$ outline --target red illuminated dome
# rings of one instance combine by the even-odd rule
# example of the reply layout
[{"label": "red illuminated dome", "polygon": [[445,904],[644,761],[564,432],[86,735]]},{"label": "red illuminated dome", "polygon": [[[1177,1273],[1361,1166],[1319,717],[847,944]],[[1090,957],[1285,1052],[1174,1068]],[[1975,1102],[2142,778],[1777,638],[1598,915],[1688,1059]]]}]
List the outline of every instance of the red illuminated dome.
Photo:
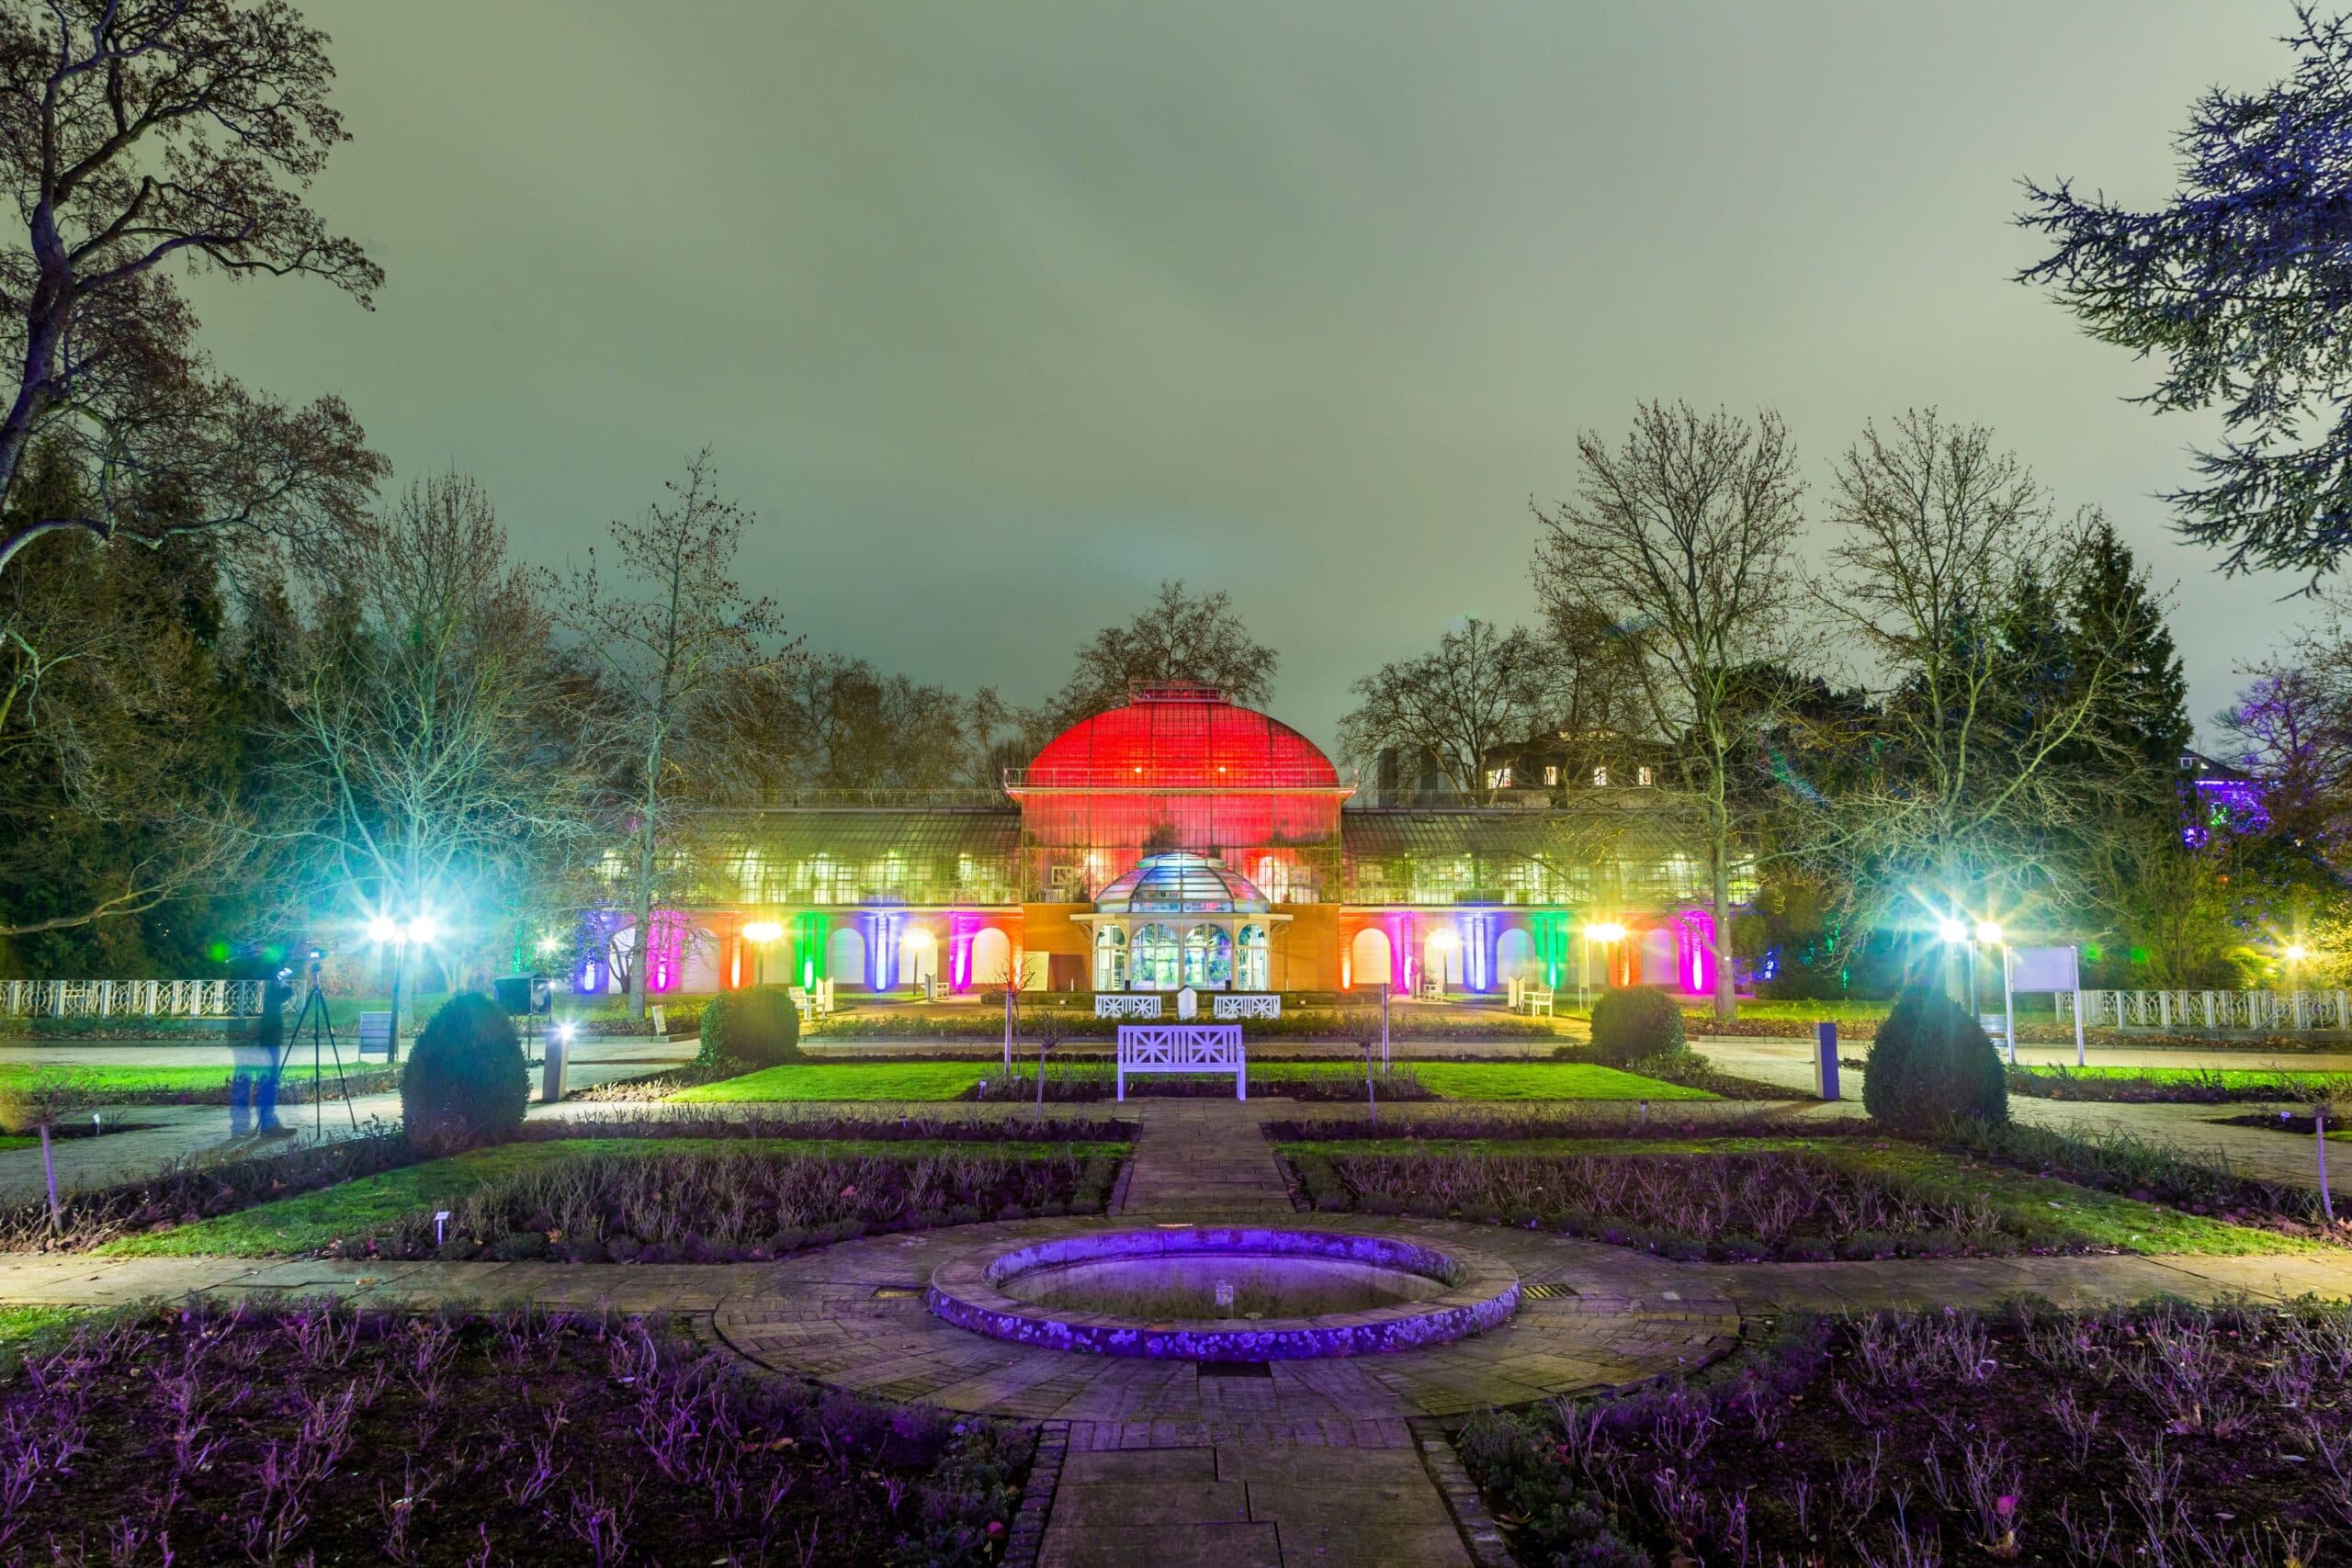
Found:
[{"label": "red illuminated dome", "polygon": [[1235,705],[1215,686],[1158,684],[1137,687],[1127,705],[1080,722],[1047,743],[1029,767],[1008,781],[1017,795],[1039,790],[1250,792],[1339,789],[1340,780],[1328,757],[1306,737],[1264,714]]}]

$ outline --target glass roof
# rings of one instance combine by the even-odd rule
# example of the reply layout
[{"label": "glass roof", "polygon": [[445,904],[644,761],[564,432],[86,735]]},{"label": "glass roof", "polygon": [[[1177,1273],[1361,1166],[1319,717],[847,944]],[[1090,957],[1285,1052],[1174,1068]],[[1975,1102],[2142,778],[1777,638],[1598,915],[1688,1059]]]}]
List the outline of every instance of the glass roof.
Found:
[{"label": "glass roof", "polygon": [[1271,908],[1263,894],[1245,877],[1225,867],[1221,860],[1178,851],[1150,856],[1102,888],[1095,906],[1100,912],[1262,912]]}]

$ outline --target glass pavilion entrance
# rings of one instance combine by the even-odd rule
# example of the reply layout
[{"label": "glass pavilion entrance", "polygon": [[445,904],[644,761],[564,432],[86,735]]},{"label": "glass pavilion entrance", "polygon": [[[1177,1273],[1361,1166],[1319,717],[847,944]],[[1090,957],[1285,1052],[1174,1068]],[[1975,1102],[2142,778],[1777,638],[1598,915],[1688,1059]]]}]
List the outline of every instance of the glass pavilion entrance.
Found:
[{"label": "glass pavilion entrance", "polygon": [[1269,988],[1272,929],[1291,918],[1272,913],[1268,900],[1255,886],[1215,858],[1183,851],[1149,855],[1102,888],[1091,915],[1073,916],[1074,921],[1092,927],[1093,980],[1097,991],[1263,990]]}]

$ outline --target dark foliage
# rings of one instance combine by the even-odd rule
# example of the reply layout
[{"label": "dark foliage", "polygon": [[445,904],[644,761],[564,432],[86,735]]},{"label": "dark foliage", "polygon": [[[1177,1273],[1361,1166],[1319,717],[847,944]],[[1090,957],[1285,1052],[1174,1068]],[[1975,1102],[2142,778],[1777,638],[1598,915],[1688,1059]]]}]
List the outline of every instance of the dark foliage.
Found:
[{"label": "dark foliage", "polygon": [[2352,1243],[2352,1214],[2327,1231],[2314,1231],[2325,1219],[2316,1190],[2243,1177],[2222,1159],[2192,1156],[2177,1148],[2120,1129],[2077,1134],[2017,1122],[1997,1125],[1965,1122],[1950,1125],[1944,1138],[1953,1150],[2005,1166],[2246,1225],[2331,1235]]},{"label": "dark foliage", "polygon": [[2078,1314],[2031,1304],[1992,1314],[1943,1311],[1792,1323],[1773,1341],[1698,1376],[1625,1397],[1473,1417],[1460,1441],[1465,1463],[1500,1517],[1511,1522],[1521,1562],[1629,1564],[1668,1561],[1803,1565],[2008,1562],[2062,1564],[2311,1562],[2352,1523],[2352,1450],[2338,1404],[2352,1362],[2352,1316],[2340,1307],[2198,1307],[2165,1302]]},{"label": "dark foliage", "polygon": [[1999,1125],[2007,1121],[2007,1090],[2003,1064],[1979,1022],[1957,1003],[1937,993],[1916,988],[1906,992],[1879,1026],[1869,1055],[1863,1101],[1871,1117],[1884,1125],[1907,1130],[1930,1130],[1961,1121]]},{"label": "dark foliage", "polygon": [[1606,989],[1595,1001],[1591,1014],[1591,1055],[1602,1063],[1616,1066],[1687,1049],[1684,1022],[1679,1007],[1661,991],[1650,986]]},{"label": "dark foliage", "polygon": [[2070,1245],[2062,1231],[2007,1218],[1963,1182],[1855,1169],[1802,1154],[1641,1155],[1609,1154],[1498,1157],[1474,1154],[1340,1156],[1302,1152],[1291,1163],[1307,1207],[1532,1226],[1684,1258],[1817,1260],[1836,1257],[2007,1255],[2019,1249],[2059,1250]]},{"label": "dark foliage", "polygon": [[2305,1100],[2326,1093],[2352,1099],[2352,1075],[2335,1075],[2315,1080],[2286,1077],[2252,1080],[2210,1069],[2129,1075],[2077,1072],[2065,1066],[2007,1066],[2006,1076],[2010,1092],[2036,1098],[2086,1101],[2147,1103],[2273,1103]]},{"label": "dark foliage", "polygon": [[799,1014],[785,987],[759,987],[713,998],[702,1010],[698,1064],[707,1066],[729,1057],[761,1068],[805,1060],[798,1047]]},{"label": "dark foliage", "polygon": [[[1280,1098],[1319,1102],[1363,1100],[1367,1097],[1365,1074],[1361,1066],[1303,1065],[1285,1059],[1283,1073],[1252,1073],[1249,1088],[1252,1099]],[[1088,1102],[1114,1099],[1117,1092],[1117,1071],[1112,1062],[1079,1059],[1046,1066],[1044,1099],[1049,1102]],[[1235,1098],[1236,1083],[1233,1074],[1129,1074],[1125,1087],[1128,1098]],[[973,1100],[1033,1102],[1038,1098],[1035,1066],[1017,1065],[1012,1077],[993,1076],[978,1083],[963,1097]],[[1408,1067],[1393,1067],[1386,1072],[1374,1071],[1373,1082],[1378,1101],[1430,1101],[1440,1098]]]},{"label": "dark foliage", "polygon": [[2020,220],[2055,243],[2055,251],[2019,276],[2052,289],[2093,336],[2150,358],[2164,368],[2144,400],[2160,411],[2222,410],[2227,438],[2195,457],[2202,481],[2173,494],[2189,537],[2226,549],[2227,567],[2325,573],[2352,542],[2352,415],[2340,396],[2346,367],[2344,324],[2352,304],[2352,20],[2303,8],[2287,42],[2298,55],[2291,75],[2253,93],[2213,87],[2197,100],[2177,138],[2181,187],[2155,210],[2132,210],[2101,196],[2079,197],[2069,182],[2029,186],[2030,206]]},{"label": "dark foliage", "polygon": [[446,1002],[417,1037],[404,1068],[401,1088],[404,1125],[411,1139],[424,1147],[439,1150],[464,1146],[503,1136],[523,1122],[529,1088],[522,1052],[511,1020],[489,997],[466,992]]},{"label": "dark foliage", "polygon": [[1555,1111],[1414,1113],[1396,1119],[1276,1120],[1265,1123],[1267,1134],[1277,1143],[1408,1138],[1429,1140],[1542,1140],[1583,1138],[1683,1140],[1694,1138],[1786,1137],[1798,1131],[1807,1139],[1875,1137],[1876,1132],[1860,1119],[1809,1120],[1797,1129],[1784,1113],[1753,1112],[1735,1118],[1711,1118],[1703,1123],[1690,1117],[1672,1115],[1674,1105],[1663,1103],[1645,1115],[1633,1107],[1611,1104],[1569,1112]]},{"label": "dark foliage", "polygon": [[445,1233],[427,1206],[329,1249],[341,1256],[639,1263],[762,1260],[870,1233],[1099,1211],[1121,1163],[1115,1156],[1064,1153],[1035,1159],[979,1150],[908,1155],[776,1153],[748,1147],[742,1151],[584,1155],[491,1179],[455,1202]]},{"label": "dark foliage", "polygon": [[635,1319],[514,1315],[406,1317],[306,1305],[288,1310],[190,1307],[104,1321],[27,1359],[0,1390],[0,1457],[13,1481],[0,1499],[0,1541],[10,1554],[66,1561],[453,1563],[479,1562],[986,1564],[1010,1523],[1033,1443],[1026,1429],[776,1380],[754,1380],[669,1327]]}]

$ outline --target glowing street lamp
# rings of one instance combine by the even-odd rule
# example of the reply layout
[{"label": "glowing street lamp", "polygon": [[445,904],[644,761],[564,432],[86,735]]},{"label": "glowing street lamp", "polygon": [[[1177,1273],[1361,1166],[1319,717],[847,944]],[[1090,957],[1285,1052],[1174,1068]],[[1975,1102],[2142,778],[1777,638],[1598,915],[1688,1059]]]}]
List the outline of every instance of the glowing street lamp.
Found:
[{"label": "glowing street lamp", "polygon": [[2290,964],[2300,964],[2309,957],[2309,950],[2301,942],[2295,942],[2288,945],[2283,953],[2286,962]]},{"label": "glowing street lamp", "polygon": [[391,946],[394,958],[387,1061],[396,1064],[399,1058],[399,1022],[407,951],[411,944],[426,945],[437,940],[441,933],[438,920],[429,913],[418,911],[403,922],[380,913],[369,918],[366,931],[372,942]]},{"label": "glowing street lamp", "polygon": [[1986,945],[1999,945],[2003,940],[2003,929],[1996,922],[1989,919],[1977,921],[1974,927],[1974,941]]},{"label": "glowing street lamp", "polygon": [[764,950],[782,936],[783,925],[770,919],[748,922],[742,927],[741,937],[754,947],[754,986],[763,983]]},{"label": "glowing street lamp", "polygon": [[1970,932],[1966,923],[1957,919],[1947,917],[1939,921],[1938,933],[1940,940],[1947,943],[1958,944],[1968,941]]},{"label": "glowing street lamp", "polygon": [[1596,943],[1605,948],[1623,940],[1627,934],[1627,929],[1623,923],[1612,921],[1589,922],[1581,929],[1586,943],[1584,960],[1579,977],[1579,1009],[1587,1007],[1590,978],[1591,949]]}]

